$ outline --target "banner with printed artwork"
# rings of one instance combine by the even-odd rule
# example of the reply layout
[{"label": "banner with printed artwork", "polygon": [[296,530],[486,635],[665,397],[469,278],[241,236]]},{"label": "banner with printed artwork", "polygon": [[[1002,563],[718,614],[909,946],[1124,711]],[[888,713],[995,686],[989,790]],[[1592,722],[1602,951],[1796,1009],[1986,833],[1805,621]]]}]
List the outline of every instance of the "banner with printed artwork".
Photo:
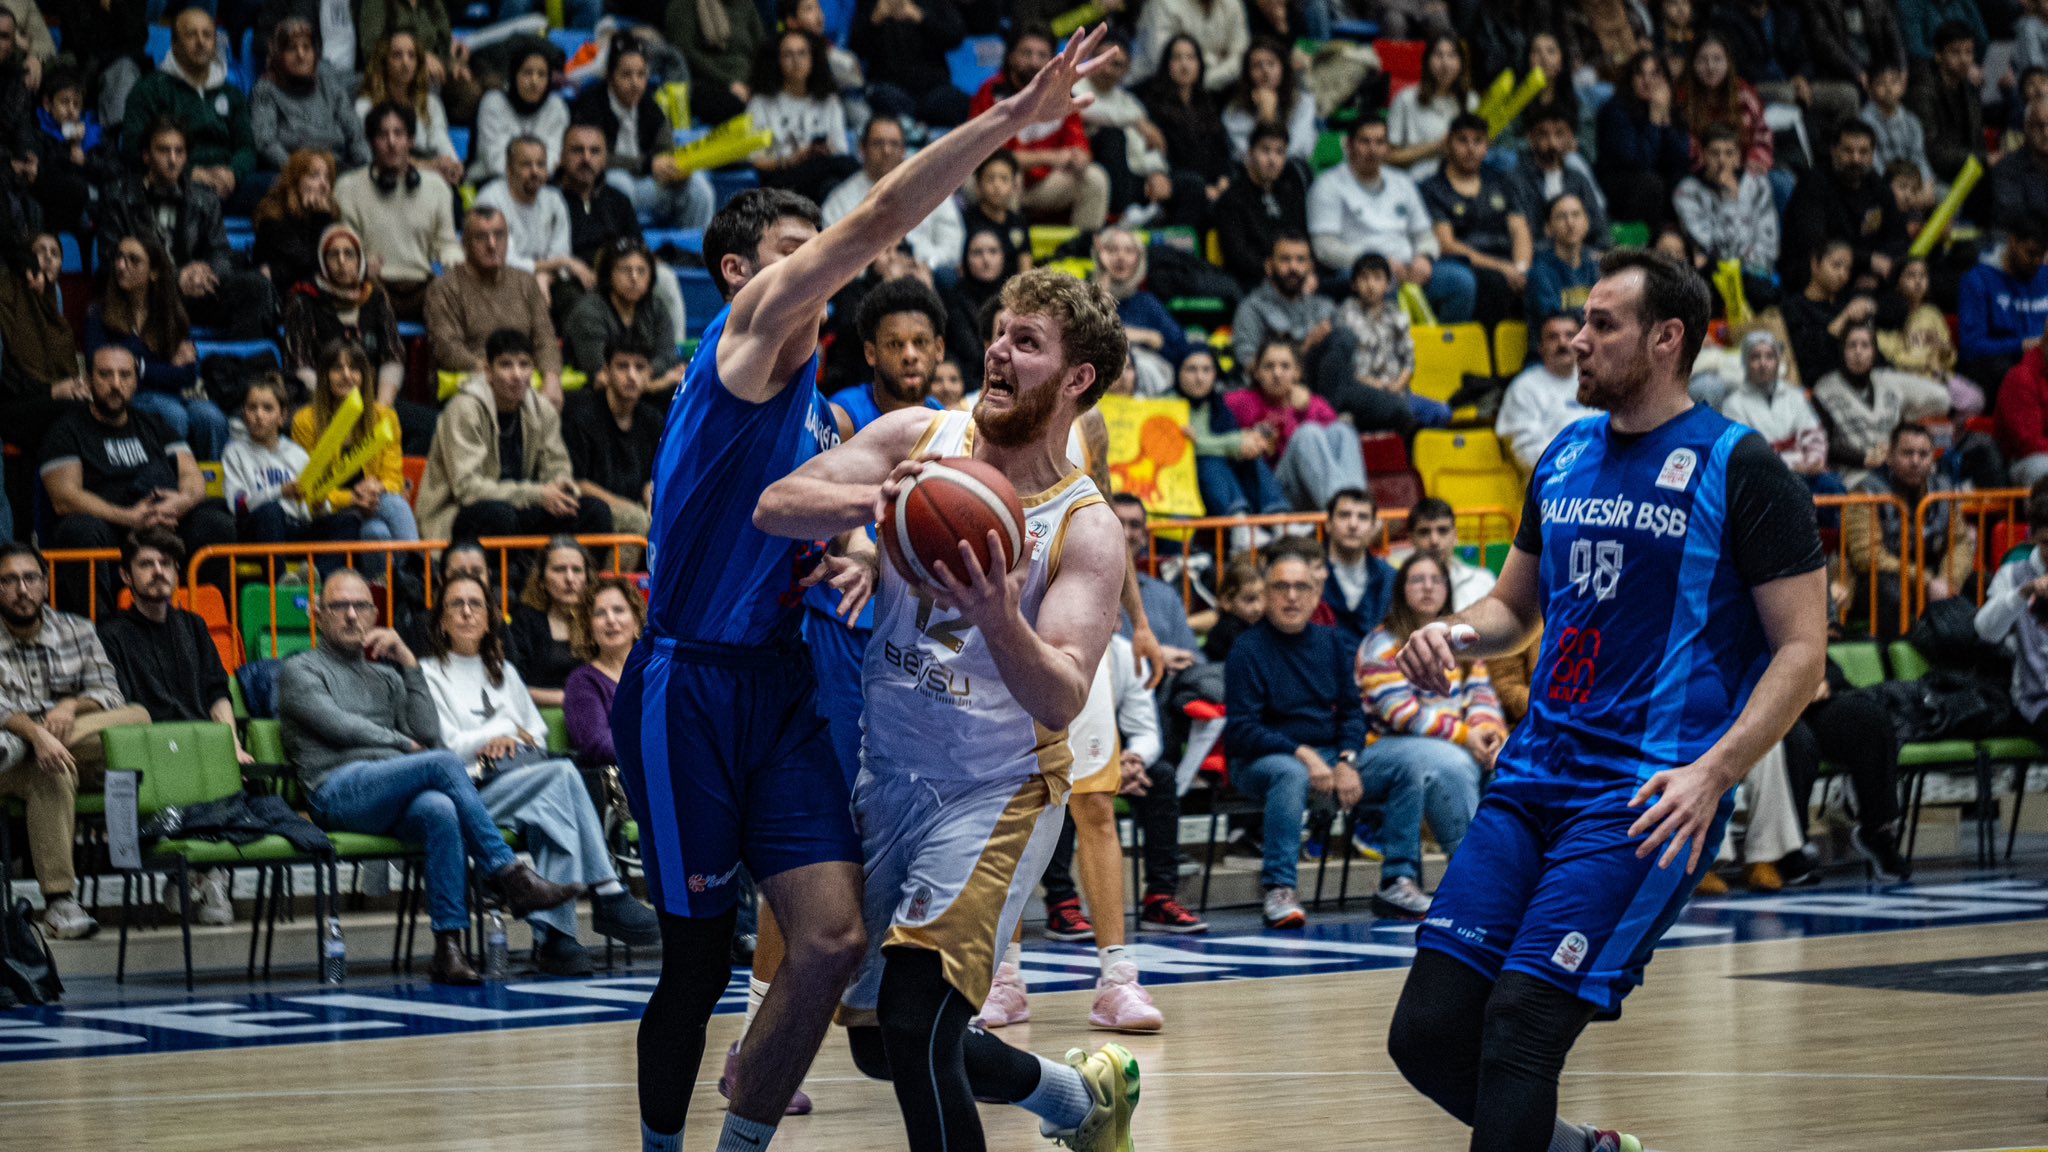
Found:
[{"label": "banner with printed artwork", "polygon": [[1184,431],[1190,419],[1189,405],[1184,399],[1150,399],[1106,394],[1098,403],[1109,433],[1109,465],[1113,490],[1142,498],[1151,514],[1195,517],[1205,514],[1198,485],[1194,446]]}]

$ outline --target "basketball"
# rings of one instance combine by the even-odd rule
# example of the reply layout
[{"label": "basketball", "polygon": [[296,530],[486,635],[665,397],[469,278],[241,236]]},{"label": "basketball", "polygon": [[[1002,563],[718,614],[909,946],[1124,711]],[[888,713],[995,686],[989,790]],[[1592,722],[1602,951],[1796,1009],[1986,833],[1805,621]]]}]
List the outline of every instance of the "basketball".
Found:
[{"label": "basketball", "polygon": [[892,563],[905,579],[915,584],[939,586],[936,565],[942,561],[957,580],[969,578],[961,570],[959,542],[967,541],[983,571],[989,566],[987,535],[993,529],[1005,548],[1003,570],[1013,569],[1023,553],[1025,514],[1013,487],[997,468],[969,457],[949,457],[932,463],[901,486],[896,500],[885,509],[878,533]]}]

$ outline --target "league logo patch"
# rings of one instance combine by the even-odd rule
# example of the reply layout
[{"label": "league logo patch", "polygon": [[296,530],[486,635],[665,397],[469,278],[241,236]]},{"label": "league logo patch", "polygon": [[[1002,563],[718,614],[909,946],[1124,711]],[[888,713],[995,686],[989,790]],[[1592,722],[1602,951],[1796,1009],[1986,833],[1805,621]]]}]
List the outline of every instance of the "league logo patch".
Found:
[{"label": "league logo patch", "polygon": [[1697,466],[1697,455],[1693,450],[1686,448],[1676,448],[1668,455],[1655,481],[1656,487],[1682,492],[1687,488]]},{"label": "league logo patch", "polygon": [[1561,450],[1552,464],[1553,473],[1546,482],[1546,486],[1562,482],[1585,450],[1587,442],[1575,441]]},{"label": "league logo patch", "polygon": [[1567,934],[1561,941],[1551,957],[1551,962],[1569,972],[1576,972],[1585,960],[1589,947],[1589,940],[1581,933],[1574,931]]}]

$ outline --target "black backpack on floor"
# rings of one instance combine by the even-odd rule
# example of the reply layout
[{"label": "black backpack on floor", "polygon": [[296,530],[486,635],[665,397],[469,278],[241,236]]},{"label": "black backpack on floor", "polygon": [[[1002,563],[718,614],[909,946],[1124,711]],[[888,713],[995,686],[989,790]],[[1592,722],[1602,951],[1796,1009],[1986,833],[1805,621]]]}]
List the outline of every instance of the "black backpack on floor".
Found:
[{"label": "black backpack on floor", "polygon": [[61,997],[63,986],[50,952],[34,922],[30,903],[25,897],[0,907],[0,1007],[10,1007],[16,1004],[43,1005],[57,1002]]}]

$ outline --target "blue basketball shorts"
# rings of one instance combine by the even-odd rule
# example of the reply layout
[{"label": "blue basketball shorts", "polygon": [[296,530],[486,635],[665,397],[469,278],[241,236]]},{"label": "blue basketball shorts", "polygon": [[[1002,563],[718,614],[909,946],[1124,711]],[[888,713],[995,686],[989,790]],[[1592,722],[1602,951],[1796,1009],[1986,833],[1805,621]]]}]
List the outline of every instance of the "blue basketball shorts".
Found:
[{"label": "blue basketball shorts", "polygon": [[862,734],[861,719],[864,706],[862,671],[870,629],[851,628],[838,618],[806,609],[804,623],[804,635],[817,680],[817,708],[829,727],[829,737],[850,793],[859,774]]},{"label": "blue basketball shorts", "polygon": [[[1504,971],[1518,971],[1543,979],[1594,1005],[1604,1015],[1618,1014],[1621,1001],[1639,983],[1656,944],[1678,917],[1700,874],[1685,871],[1685,855],[1667,869],[1656,866],[1665,846],[1644,860],[1635,855],[1644,838],[1627,832],[1644,810],[1627,806],[1640,784],[1619,779],[1611,785],[1558,779],[1503,776],[1487,792],[1416,936],[1417,946],[1449,954],[1496,981]],[[1701,869],[1712,865],[1733,806],[1732,794],[1722,801],[1701,858]]]},{"label": "blue basketball shorts", "polygon": [[635,648],[616,693],[612,721],[622,780],[641,833],[641,854],[654,904],[665,912],[684,917],[715,917],[735,907],[738,867],[743,862],[757,881],[809,864],[862,861],[860,841],[853,824],[849,790],[817,706],[809,656],[796,644],[770,649],[730,649],[651,638]]}]

